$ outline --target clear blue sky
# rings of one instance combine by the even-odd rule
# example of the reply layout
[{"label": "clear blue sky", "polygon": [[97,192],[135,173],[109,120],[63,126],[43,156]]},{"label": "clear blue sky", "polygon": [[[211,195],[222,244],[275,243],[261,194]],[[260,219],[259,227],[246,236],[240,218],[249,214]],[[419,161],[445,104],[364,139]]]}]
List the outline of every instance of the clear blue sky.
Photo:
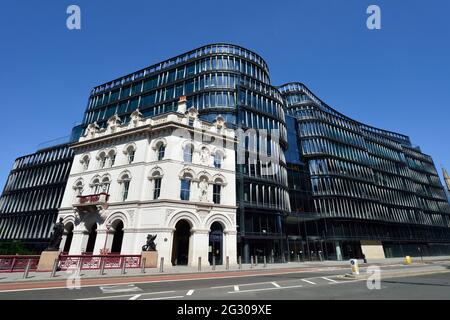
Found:
[{"label": "clear blue sky", "polygon": [[[227,42],[240,45],[259,53],[269,64],[273,85],[294,81],[303,82],[327,103],[350,117],[372,125],[406,134],[427,153],[433,157],[440,171],[440,163],[450,169],[449,127],[450,117],[450,29],[449,20],[450,4],[448,0],[417,1],[353,0],[235,1],[181,1],[131,0],[123,1],[103,0],[41,1],[3,0],[0,6],[0,76],[2,123],[0,127],[1,147],[0,184],[2,188],[15,157],[34,152],[39,143],[69,134],[74,122],[81,121],[91,87],[210,42]],[[78,4],[82,11],[82,31],[69,31],[66,27],[66,8],[71,4]],[[382,31],[369,31],[366,27],[366,8],[371,4],[378,4],[382,11]]]}]

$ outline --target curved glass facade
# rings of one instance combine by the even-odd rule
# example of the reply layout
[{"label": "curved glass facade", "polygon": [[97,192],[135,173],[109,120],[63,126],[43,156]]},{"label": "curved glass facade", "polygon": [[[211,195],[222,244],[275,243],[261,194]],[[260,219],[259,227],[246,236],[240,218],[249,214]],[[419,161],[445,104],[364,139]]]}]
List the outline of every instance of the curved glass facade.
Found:
[{"label": "curved glass facade", "polygon": [[[428,238],[437,241],[450,241],[450,208],[431,156],[422,153],[419,148],[412,146],[409,137],[363,124],[344,116],[328,106],[310,92],[302,83],[292,83],[281,86],[279,89],[285,99],[287,114],[295,119],[294,125],[302,158],[306,164],[310,182],[313,205],[312,209],[316,219],[315,226],[319,230],[310,232],[321,237],[320,241],[374,239],[379,240],[414,241],[422,237],[421,233],[428,232]],[[319,243],[321,251],[327,252],[326,243]]]}]

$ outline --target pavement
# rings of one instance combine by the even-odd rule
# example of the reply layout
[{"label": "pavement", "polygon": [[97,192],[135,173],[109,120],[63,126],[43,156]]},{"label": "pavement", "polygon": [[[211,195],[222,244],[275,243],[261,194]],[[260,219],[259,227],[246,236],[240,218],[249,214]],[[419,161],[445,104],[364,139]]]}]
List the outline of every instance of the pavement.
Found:
[{"label": "pavement", "polygon": [[[429,298],[450,299],[450,257],[432,257],[423,260],[413,259],[412,265],[405,265],[403,259],[389,259],[374,261],[361,265],[359,278],[351,278],[344,276],[350,272],[349,263],[333,261],[302,263],[290,263],[277,265],[257,266],[244,265],[241,269],[225,270],[218,266],[215,271],[208,268],[199,273],[196,268],[184,267],[171,268],[162,273],[155,269],[147,270],[146,274],[139,273],[140,270],[131,270],[125,275],[120,275],[120,269],[103,276],[98,276],[98,271],[83,271],[81,277],[61,272],[54,278],[49,278],[47,273],[33,273],[34,278],[16,279],[20,274],[0,274],[3,278],[0,283],[0,300],[40,300],[78,299],[101,300],[139,300],[143,299],[158,300],[201,300],[256,299],[260,300],[289,299],[378,299],[382,298],[405,299],[414,296],[425,299]],[[367,272],[369,268],[378,267],[381,286],[375,290],[369,290],[367,278],[375,275]]]}]

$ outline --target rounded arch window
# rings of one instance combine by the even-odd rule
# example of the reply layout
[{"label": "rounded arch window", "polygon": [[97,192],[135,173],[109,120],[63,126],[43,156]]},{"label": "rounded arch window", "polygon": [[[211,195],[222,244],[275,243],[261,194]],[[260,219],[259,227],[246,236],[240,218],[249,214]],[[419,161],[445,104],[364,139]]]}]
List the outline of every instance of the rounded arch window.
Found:
[{"label": "rounded arch window", "polygon": [[183,151],[183,158],[184,162],[188,162],[191,163],[193,159],[194,147],[194,145],[190,143],[189,143],[185,145]]},{"label": "rounded arch window", "polygon": [[85,155],[84,157],[83,155],[81,162],[83,170],[84,171],[88,170],[90,161],[90,159],[89,155]]},{"label": "rounded arch window", "polygon": [[92,194],[96,194],[99,193],[100,189],[100,179],[98,178],[94,178],[92,181],[91,185],[90,185],[92,193]]},{"label": "rounded arch window", "polygon": [[116,159],[116,151],[114,150],[110,150],[108,154],[108,161],[109,167],[110,167],[114,166]]},{"label": "rounded arch window", "polygon": [[121,194],[121,199],[122,201],[126,201],[128,199],[129,193],[130,184],[131,180],[131,176],[127,173],[123,173],[120,177],[119,182],[120,183],[122,187]]},{"label": "rounded arch window", "polygon": [[82,180],[78,180],[73,187],[74,191],[75,189],[75,193],[77,196],[81,196],[83,192],[84,186],[84,184]]},{"label": "rounded arch window", "polygon": [[132,144],[133,145],[129,145],[125,148],[124,153],[126,154],[128,163],[130,164],[133,163],[135,159],[136,147]]},{"label": "rounded arch window", "polygon": [[107,158],[105,152],[101,152],[98,157],[99,162],[99,166],[100,168],[104,168],[105,167]]}]

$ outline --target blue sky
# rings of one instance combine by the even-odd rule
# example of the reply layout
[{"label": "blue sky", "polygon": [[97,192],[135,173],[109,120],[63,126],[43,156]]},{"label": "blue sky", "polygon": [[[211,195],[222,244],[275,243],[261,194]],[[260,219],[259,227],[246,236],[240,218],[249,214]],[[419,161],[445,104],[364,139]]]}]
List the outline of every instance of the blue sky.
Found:
[{"label": "blue sky", "polygon": [[[241,1],[157,1],[131,0],[123,1],[107,0],[38,1],[4,0],[0,6],[0,86],[3,121],[0,127],[1,149],[0,185],[3,185],[15,158],[35,151],[39,143],[69,134],[75,122],[81,121],[90,90],[94,86],[205,44],[215,42],[227,42],[240,45],[259,53],[269,64],[272,82],[276,85],[292,81],[302,81],[323,100],[341,112],[362,122],[409,135],[412,141],[433,157],[440,171],[440,163],[450,169],[449,127],[450,117],[450,26],[448,22],[450,3],[446,0],[419,1],[349,0]],[[82,31],[69,31],[66,27],[66,8],[71,4],[80,5],[82,12]],[[366,28],[366,9],[371,4],[380,5],[382,14],[382,30],[372,32]]]}]

